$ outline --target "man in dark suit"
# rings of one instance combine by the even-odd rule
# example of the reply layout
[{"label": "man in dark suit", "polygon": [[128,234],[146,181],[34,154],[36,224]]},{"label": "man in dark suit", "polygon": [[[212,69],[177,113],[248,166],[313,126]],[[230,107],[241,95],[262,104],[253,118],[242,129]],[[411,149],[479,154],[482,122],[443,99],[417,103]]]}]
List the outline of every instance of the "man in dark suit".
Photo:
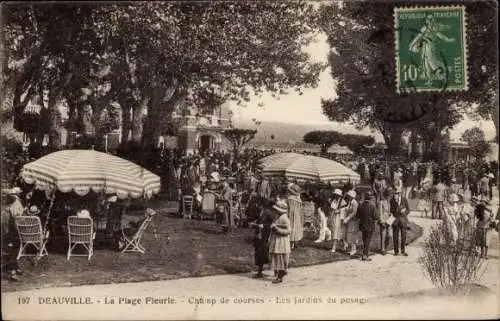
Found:
[{"label": "man in dark suit", "polygon": [[[407,215],[410,213],[409,204],[407,199],[401,195],[401,190],[397,189],[394,193],[392,198],[390,202],[390,212],[393,216],[395,220],[392,225],[393,232],[394,250],[394,254],[395,256],[399,255],[399,249],[401,249],[401,255],[408,256],[405,250],[406,238],[406,234],[408,223]],[[401,234],[401,244],[399,244],[399,234]]]},{"label": "man in dark suit", "polygon": [[373,195],[371,191],[367,191],[365,194],[363,203],[360,204],[357,211],[357,217],[359,221],[359,229],[362,233],[363,249],[362,261],[372,261],[369,257],[369,248],[373,233],[375,229],[375,225],[378,220],[376,208],[375,204],[373,201]]}]

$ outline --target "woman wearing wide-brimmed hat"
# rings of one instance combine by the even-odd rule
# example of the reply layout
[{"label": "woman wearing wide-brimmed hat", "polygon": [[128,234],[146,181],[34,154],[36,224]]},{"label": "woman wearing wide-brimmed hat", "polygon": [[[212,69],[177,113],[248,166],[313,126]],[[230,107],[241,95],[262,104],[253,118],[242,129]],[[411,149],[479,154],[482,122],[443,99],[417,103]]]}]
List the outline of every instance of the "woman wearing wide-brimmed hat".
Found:
[{"label": "woman wearing wide-brimmed hat", "polygon": [[271,232],[269,242],[269,250],[271,262],[271,268],[277,277],[272,283],[281,283],[284,277],[287,273],[291,248],[290,243],[291,223],[288,217],[287,218],[288,207],[286,202],[282,200],[278,200],[273,207],[278,212],[278,216],[271,225]]},{"label": "woman wearing wide-brimmed hat", "polygon": [[336,253],[337,243],[340,239],[345,247],[345,234],[344,227],[342,221],[343,213],[347,204],[344,200],[342,192],[340,189],[335,189],[333,193],[333,199],[330,205],[332,210],[331,218],[331,236],[333,243],[331,252]]},{"label": "woman wearing wide-brimmed hat", "polygon": [[385,255],[389,244],[391,227],[388,221],[391,215],[390,210],[390,200],[392,196],[392,190],[393,189],[389,188],[384,191],[382,197],[377,206],[378,213],[379,217],[380,241],[381,247],[381,251],[382,255]]},{"label": "woman wearing wide-brimmed hat", "polygon": [[290,240],[292,249],[295,247],[297,242],[303,238],[303,226],[304,224],[301,210],[302,202],[300,197],[301,189],[298,185],[294,183],[287,184],[288,194],[287,200],[288,210],[288,215],[291,225],[291,229]]},{"label": "woman wearing wide-brimmed hat", "polygon": [[345,210],[345,217],[343,218],[343,222],[345,225],[346,237],[345,235],[346,243],[345,249],[346,251],[351,244],[351,248],[350,255],[352,256],[356,254],[356,248],[359,237],[359,230],[356,218],[358,206],[358,203],[356,199],[356,193],[353,189],[347,192],[345,199],[347,203],[347,206]]}]

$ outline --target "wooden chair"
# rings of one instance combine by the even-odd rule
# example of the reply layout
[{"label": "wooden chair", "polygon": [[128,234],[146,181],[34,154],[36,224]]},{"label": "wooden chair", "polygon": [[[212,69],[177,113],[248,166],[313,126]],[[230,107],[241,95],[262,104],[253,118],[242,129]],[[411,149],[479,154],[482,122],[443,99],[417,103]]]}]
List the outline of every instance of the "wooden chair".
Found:
[{"label": "wooden chair", "polygon": [[[87,256],[89,261],[93,254],[93,243],[95,238],[95,234],[93,222],[92,218],[88,217],[68,216],[67,222],[69,245],[67,255],[67,260],[69,260],[71,256]],[[77,245],[83,246],[87,252],[87,254],[74,254],[73,251]]]},{"label": "wooden chair", "polygon": [[193,209],[193,205],[194,199],[192,195],[184,195],[182,199],[182,206],[183,218],[186,218],[191,219],[192,217]]},{"label": "wooden chair", "polygon": [[216,194],[210,191],[208,191],[204,193],[202,200],[202,208],[201,213],[202,219],[204,219],[204,216],[207,215],[212,218],[214,217],[216,209],[216,201],[217,197]]},{"label": "wooden chair", "polygon": [[[146,250],[142,245],[141,242],[144,233],[152,221],[155,214],[148,214],[143,221],[136,232],[132,237],[126,235],[124,229],[122,229],[122,236],[126,244],[125,245],[121,253],[130,252],[138,252],[144,254]],[[157,233],[155,228],[154,235],[157,240]]]},{"label": "wooden chair", "polygon": [[[38,260],[42,257],[49,254],[46,249],[46,244],[48,240],[49,236],[49,230],[45,231],[43,230],[40,218],[37,216],[19,216],[15,218],[15,223],[16,227],[19,237],[20,242],[20,246],[17,258],[18,259],[24,256],[33,257],[33,256]],[[26,253],[27,245],[31,245],[37,249],[36,254],[30,254]]]}]

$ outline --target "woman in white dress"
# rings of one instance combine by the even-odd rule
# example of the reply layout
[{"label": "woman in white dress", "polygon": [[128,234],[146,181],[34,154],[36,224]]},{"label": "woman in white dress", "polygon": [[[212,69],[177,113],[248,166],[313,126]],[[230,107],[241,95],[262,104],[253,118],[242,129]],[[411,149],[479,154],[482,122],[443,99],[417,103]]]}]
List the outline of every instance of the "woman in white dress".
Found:
[{"label": "woman in white dress", "polygon": [[315,242],[316,243],[320,243],[325,241],[329,242],[331,238],[332,234],[329,228],[328,229],[327,218],[330,213],[330,205],[328,199],[324,198],[319,198],[316,202],[316,209],[317,219],[319,223],[319,235]]},{"label": "woman in white dress", "polygon": [[343,215],[346,205],[347,205],[343,198],[342,191],[339,189],[335,189],[333,195],[333,200],[331,204],[331,210],[332,214],[331,215],[332,219],[331,226],[331,234],[333,243],[331,252],[335,254],[336,250],[338,241],[341,240],[345,248],[347,245],[344,238],[345,234],[344,228],[342,222]]},{"label": "woman in white dress", "polygon": [[378,211],[380,219],[379,223],[381,251],[382,255],[386,255],[387,248],[389,244],[390,238],[390,234],[391,228],[388,220],[391,216],[390,209],[390,204],[389,202],[392,196],[392,189],[388,188],[383,192],[382,197],[377,206]]},{"label": "woman in white dress", "polygon": [[356,193],[354,190],[350,190],[346,195],[347,206],[345,210],[345,217],[343,218],[343,222],[345,226],[346,235],[345,237],[347,245],[346,248],[347,250],[351,244],[351,248],[350,255],[352,256],[356,254],[356,248],[359,237],[359,228],[357,220],[357,215],[358,203],[355,198],[356,198]]},{"label": "woman in white dress", "polygon": [[301,211],[302,203],[300,196],[301,192],[301,188],[295,183],[291,183],[287,185],[289,194],[287,198],[288,212],[288,217],[290,221],[291,225],[290,241],[292,249],[296,247],[298,241],[300,241],[303,237],[303,219]]},{"label": "woman in white dress", "polygon": [[448,200],[450,204],[449,206],[445,208],[443,219],[444,228],[445,226],[451,234],[453,242],[457,242],[459,235],[458,224],[459,218],[461,215],[461,209],[458,203],[459,199],[458,195],[454,193],[449,195]]}]

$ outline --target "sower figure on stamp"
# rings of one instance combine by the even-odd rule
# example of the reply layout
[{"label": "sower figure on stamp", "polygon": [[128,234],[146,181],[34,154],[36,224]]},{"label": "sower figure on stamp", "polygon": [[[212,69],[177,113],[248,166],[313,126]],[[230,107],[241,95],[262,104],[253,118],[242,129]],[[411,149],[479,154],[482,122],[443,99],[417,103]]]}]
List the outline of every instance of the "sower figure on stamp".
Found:
[{"label": "sower figure on stamp", "polygon": [[[390,202],[390,211],[395,219],[392,225],[393,233],[394,251],[394,255],[399,255],[399,249],[401,249],[401,255],[408,256],[405,250],[406,240],[406,235],[408,223],[407,215],[408,215],[410,210],[408,200],[401,195],[401,190],[395,190],[394,195]],[[399,245],[399,237],[401,234],[401,242]]]},{"label": "sower figure on stamp", "polygon": [[450,27],[437,22],[433,15],[428,15],[425,20],[425,24],[415,38],[410,43],[409,49],[413,52],[420,53],[423,65],[423,72],[426,78],[426,83],[430,84],[437,80],[438,81],[444,81],[447,73],[446,66],[442,58],[439,44],[440,40],[447,42],[453,42],[456,40],[445,35],[441,32],[450,28]]}]

